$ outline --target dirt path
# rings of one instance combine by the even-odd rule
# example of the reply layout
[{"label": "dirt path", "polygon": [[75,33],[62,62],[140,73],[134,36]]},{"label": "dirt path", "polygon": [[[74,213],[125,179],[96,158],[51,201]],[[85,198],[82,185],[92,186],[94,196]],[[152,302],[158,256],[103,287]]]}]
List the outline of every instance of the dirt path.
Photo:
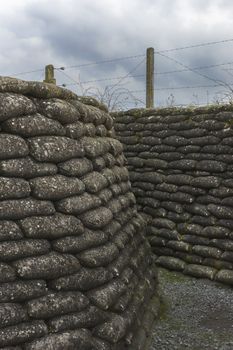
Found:
[{"label": "dirt path", "polygon": [[160,319],[156,323],[154,328],[152,344],[149,350],[202,350],[206,349],[211,350],[233,350],[233,288],[207,280],[188,277],[176,272],[170,272],[161,268],[159,272],[160,283],[160,287],[164,302],[162,306]]}]

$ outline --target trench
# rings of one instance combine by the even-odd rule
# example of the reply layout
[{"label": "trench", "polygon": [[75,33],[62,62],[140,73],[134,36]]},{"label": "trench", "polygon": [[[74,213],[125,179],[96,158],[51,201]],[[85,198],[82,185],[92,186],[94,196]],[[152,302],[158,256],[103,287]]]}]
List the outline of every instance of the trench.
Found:
[{"label": "trench", "polygon": [[149,350],[183,350],[187,349],[192,350],[198,350],[202,349],[211,350],[233,350],[233,291],[231,287],[205,279],[197,279],[193,277],[184,275],[178,272],[166,270],[160,267],[159,272],[160,292],[162,296],[162,303],[158,320],[156,320],[152,333],[152,341]]}]

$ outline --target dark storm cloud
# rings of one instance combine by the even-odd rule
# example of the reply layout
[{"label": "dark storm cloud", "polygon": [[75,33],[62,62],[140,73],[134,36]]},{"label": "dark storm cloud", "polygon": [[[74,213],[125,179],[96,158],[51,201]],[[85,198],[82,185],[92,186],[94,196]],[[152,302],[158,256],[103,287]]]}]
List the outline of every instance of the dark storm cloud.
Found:
[{"label": "dark storm cloud", "polygon": [[[202,42],[214,41],[233,37],[232,26],[232,19],[233,3],[229,0],[173,0],[100,0],[96,1],[86,0],[10,0],[1,8],[0,19],[0,62],[2,75],[17,72],[21,72],[41,68],[48,63],[52,63],[56,66],[69,66],[133,55],[144,54],[147,47],[153,46],[157,50],[190,45]],[[164,53],[168,56],[177,60],[190,67],[204,66],[233,61],[232,54],[233,42],[216,45]],[[233,67],[233,65],[211,68],[199,71],[212,79],[208,79],[192,72],[185,72],[166,75],[155,75],[156,88],[182,86],[205,85],[215,85],[213,80],[222,80],[231,83],[233,78],[225,69]],[[76,81],[80,80],[84,81],[110,77],[125,76],[138,64],[143,57],[99,65],[67,70],[63,71]],[[187,103],[195,101],[201,103],[205,103],[212,98],[220,88],[211,88],[156,91],[156,104],[165,104],[168,97],[172,92],[176,103]],[[163,56],[155,55],[155,70],[161,72],[185,68]],[[145,85],[143,76],[136,78],[123,80],[119,87],[131,90],[143,90]],[[58,83],[72,83],[71,79],[57,72]],[[43,71],[23,76],[21,78],[42,79]],[[102,89],[107,84],[115,84],[117,80],[106,82],[90,83]],[[145,62],[131,74],[139,75],[145,73]],[[144,98],[144,92],[134,94]]]}]

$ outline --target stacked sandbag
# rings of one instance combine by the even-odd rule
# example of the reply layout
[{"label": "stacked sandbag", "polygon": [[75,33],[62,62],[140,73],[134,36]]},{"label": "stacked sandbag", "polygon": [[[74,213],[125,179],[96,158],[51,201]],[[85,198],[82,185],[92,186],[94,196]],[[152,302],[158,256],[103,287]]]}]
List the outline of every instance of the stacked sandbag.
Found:
[{"label": "stacked sandbag", "polygon": [[213,279],[227,283],[233,284],[233,109],[231,105],[191,109],[182,109],[134,110],[113,114],[117,137],[124,145],[124,152],[128,162],[128,168],[133,191],[137,199],[138,208],[150,220],[147,235],[155,255],[157,264],[195,276]]},{"label": "stacked sandbag", "polygon": [[150,333],[150,328],[158,312],[158,304],[156,271],[153,265],[150,247],[145,238],[145,222],[137,212],[135,202],[124,161],[121,143],[113,138],[112,119],[103,105],[90,98],[80,98],[71,92],[49,84],[27,82],[9,78],[0,78],[0,348],[7,350],[64,350],[69,349],[92,350],[143,349]]}]

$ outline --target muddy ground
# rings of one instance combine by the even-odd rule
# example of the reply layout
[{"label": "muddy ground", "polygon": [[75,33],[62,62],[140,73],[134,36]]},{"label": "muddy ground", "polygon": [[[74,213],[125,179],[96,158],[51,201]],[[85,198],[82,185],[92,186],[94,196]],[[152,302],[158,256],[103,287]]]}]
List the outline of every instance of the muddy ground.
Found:
[{"label": "muddy ground", "polygon": [[154,328],[150,350],[182,350],[186,349],[193,350],[233,350],[233,287],[228,286],[207,280],[189,277],[176,272],[159,269],[160,290],[163,300],[159,319],[154,326]]}]

